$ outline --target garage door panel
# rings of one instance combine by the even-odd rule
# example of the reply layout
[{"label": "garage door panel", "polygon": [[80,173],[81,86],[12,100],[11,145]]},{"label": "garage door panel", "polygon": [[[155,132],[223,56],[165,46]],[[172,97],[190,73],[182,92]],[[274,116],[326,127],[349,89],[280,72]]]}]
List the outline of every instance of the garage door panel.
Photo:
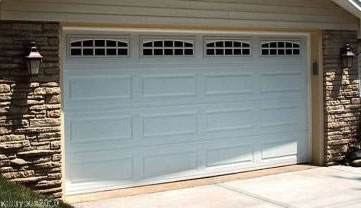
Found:
[{"label": "garage door panel", "polygon": [[254,93],[255,86],[254,79],[251,74],[243,73],[245,74],[233,73],[220,73],[216,74],[205,74],[205,90],[204,94],[207,96],[232,95],[249,95]]},{"label": "garage door panel", "polygon": [[118,183],[119,181],[130,180],[133,176],[133,172],[132,168],[133,162],[129,157],[128,159],[119,159],[100,161],[93,162],[87,163],[82,163],[70,165],[67,167],[73,171],[68,175],[68,179],[72,181],[73,184],[79,183],[90,182],[99,182],[99,180],[109,182]]},{"label": "garage door panel", "polygon": [[143,160],[143,176],[147,181],[151,176],[151,178],[156,177],[160,177],[164,178],[175,177],[186,174],[190,174],[196,170],[198,165],[198,156],[197,152],[193,151],[180,151],[174,150],[176,151],[164,152],[160,154],[155,152],[151,154],[144,155]]},{"label": "garage door panel", "polygon": [[283,158],[281,157],[297,156],[297,141],[296,141],[290,140],[292,141],[281,141],[272,143],[264,144],[262,147],[262,160],[272,159]]},{"label": "garage door panel", "polygon": [[172,97],[191,96],[196,96],[197,92],[196,75],[194,74],[159,74],[161,75],[143,76],[142,79],[142,94],[143,98],[165,97],[166,98]]},{"label": "garage door panel", "polygon": [[212,167],[227,166],[232,165],[249,164],[254,162],[254,149],[253,145],[239,145],[239,141],[238,144],[233,145],[231,146],[219,147],[211,149],[207,149],[206,152],[206,168]]},{"label": "garage door panel", "polygon": [[295,103],[287,103],[289,104],[281,103],[276,105],[272,105],[272,103],[268,103],[263,105],[260,110],[259,114],[260,118],[260,126],[263,130],[267,130],[273,127],[273,130],[282,131],[282,129],[289,128],[293,130],[302,129],[307,128],[307,123],[308,115],[304,113],[306,108],[307,110],[306,104],[302,105]]},{"label": "garage door panel", "polygon": [[109,117],[77,118],[73,119],[68,122],[69,126],[70,142],[73,143],[101,143],[106,142],[109,140],[121,141],[122,140],[128,140],[132,139],[133,133],[133,124],[131,116],[122,116],[118,117]]},{"label": "garage door panel", "polygon": [[131,83],[132,81],[131,76],[118,76],[104,77],[98,76],[96,77],[76,77],[69,80],[69,97],[70,101],[85,100],[90,101],[88,100],[111,99],[131,99]]},{"label": "garage door panel", "polygon": [[105,151],[82,152],[74,153],[68,153],[68,157],[73,158],[66,164],[68,169],[72,170],[67,176],[67,180],[69,180],[73,183],[95,182],[99,182],[99,180],[110,182],[110,180],[114,182],[124,180],[130,180],[133,176],[134,159],[130,152],[115,150],[107,150]]},{"label": "garage door panel", "polygon": [[233,108],[225,109],[224,106],[217,110],[206,110],[205,115],[206,113],[206,129],[207,133],[226,131],[239,130],[249,130],[255,127],[256,115],[253,108]]},{"label": "garage door panel", "polygon": [[69,111],[79,109],[84,109],[88,107],[99,108],[99,106],[104,106],[119,105],[119,103],[126,102],[131,103],[133,87],[132,86],[133,80],[132,76],[122,76],[102,77],[102,74],[97,76],[86,77],[73,77],[68,80],[65,84],[65,96],[64,110]]},{"label": "garage door panel", "polygon": [[307,135],[301,132],[297,134],[275,135],[270,135],[264,139],[260,145],[261,151],[261,162],[274,161],[288,159],[293,158],[300,162],[307,162],[306,152],[307,146],[303,138]]},{"label": "garage door panel", "polygon": [[198,127],[197,112],[191,111],[186,112],[168,113],[161,113],[149,115],[149,114],[142,115],[142,135],[144,138],[160,136],[166,136],[189,135],[196,135],[198,131]]},{"label": "garage door panel", "polygon": [[307,88],[307,84],[304,80],[304,75],[300,72],[280,72],[276,73],[274,72],[272,73],[262,73],[261,76],[261,92],[264,94],[270,95],[280,93],[284,96],[294,96],[294,92],[295,93],[306,95],[304,90],[306,86]]}]

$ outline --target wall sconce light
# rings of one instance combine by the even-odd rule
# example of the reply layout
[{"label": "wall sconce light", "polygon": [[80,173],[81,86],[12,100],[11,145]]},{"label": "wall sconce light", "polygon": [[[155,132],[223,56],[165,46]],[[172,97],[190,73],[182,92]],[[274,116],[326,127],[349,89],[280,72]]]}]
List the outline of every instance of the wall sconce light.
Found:
[{"label": "wall sconce light", "polygon": [[352,49],[350,45],[351,44],[346,44],[345,47],[341,48],[341,55],[342,67],[345,68],[350,68],[348,69],[352,68],[353,64],[353,60],[355,55],[352,51]]},{"label": "wall sconce light", "polygon": [[35,75],[39,74],[39,71],[40,65],[42,61],[43,56],[39,53],[36,46],[36,42],[31,42],[31,46],[29,55],[27,56],[26,57],[27,65],[28,69],[28,73],[31,75]]}]

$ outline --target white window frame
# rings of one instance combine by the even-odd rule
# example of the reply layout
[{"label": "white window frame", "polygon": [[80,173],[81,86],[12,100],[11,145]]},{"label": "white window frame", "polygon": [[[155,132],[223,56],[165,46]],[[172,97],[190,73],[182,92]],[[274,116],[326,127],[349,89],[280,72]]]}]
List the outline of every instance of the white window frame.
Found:
[{"label": "white window frame", "polygon": [[[129,58],[131,53],[131,45],[130,47],[131,42],[129,37],[121,36],[108,36],[94,35],[86,36],[72,35],[67,37],[67,43],[66,47],[67,57],[69,59],[81,59],[79,60],[90,58],[112,59],[116,59]],[[74,48],[81,49],[81,50],[89,48],[89,49],[93,49],[93,55],[71,55],[71,49],[73,49]],[[116,49],[118,54],[118,49],[127,49],[127,55],[110,55],[106,55],[106,50],[107,48],[112,49]],[[93,42],[93,46],[89,47],[77,46],[71,46],[71,43],[79,41],[86,41],[88,40],[92,40]],[[128,44],[128,46],[120,47],[118,45],[109,47],[106,46],[106,42],[107,40],[114,41],[117,43],[119,42],[123,42]],[[95,46],[95,40],[105,40],[105,46]],[[105,49],[105,55],[95,55],[95,49]]]},{"label": "white window frame", "polygon": [[[195,57],[196,49],[195,51],[196,43],[195,39],[187,38],[175,37],[166,36],[162,37],[155,37],[157,38],[151,37],[141,37],[140,40],[140,54],[139,54],[141,58],[174,58],[181,57],[185,58],[190,57]],[[185,47],[184,45],[181,47],[175,47],[173,43],[173,46],[174,47],[165,47],[164,44],[165,41],[174,41],[172,42],[180,41],[185,43],[186,42],[192,44],[192,47]],[[158,41],[163,41],[163,46],[161,47],[155,47],[154,45],[151,47],[144,47],[144,44],[148,42],[155,42]],[[163,55],[154,55],[154,51],[155,49],[159,49],[163,50]],[[144,55],[144,49],[149,49],[153,50],[152,55]],[[173,55],[165,55],[165,49],[172,49],[173,51]],[[183,51],[183,55],[175,55],[175,50],[177,49],[182,49]],[[191,49],[193,53],[191,54],[193,55],[185,55],[184,51],[188,49]]]},{"label": "white window frame", "polygon": [[[302,45],[302,41],[300,40],[279,39],[278,39],[262,39],[261,41],[260,39],[259,48],[260,46],[259,52],[260,56],[265,57],[297,57],[302,56],[303,52]],[[267,47],[269,48],[263,48],[263,44],[272,43],[274,42],[278,43],[279,42],[288,43],[292,43],[292,47],[291,48],[287,48],[286,45],[284,47],[280,48],[278,48],[278,46],[275,48]],[[262,51],[266,49],[267,50],[269,50],[269,54],[267,55],[262,54]],[[278,54],[278,50],[281,49],[285,50],[285,54]],[[292,54],[290,55],[286,54],[286,50],[290,50],[288,49],[292,50]],[[293,51],[294,49],[298,49],[299,50],[299,54],[294,54]],[[276,50],[277,52],[277,54],[270,54],[270,50]],[[294,44],[298,44],[299,46],[298,48],[294,48],[293,45]]]},{"label": "white window frame", "polygon": [[[239,57],[248,57],[252,56],[252,41],[248,39],[241,39],[223,38],[219,38],[215,39],[209,38],[205,38],[203,43],[204,51],[203,49],[204,57],[210,58],[213,57]],[[207,44],[212,43],[213,41],[216,45],[217,42],[224,42],[224,46],[222,47],[213,47],[211,48],[215,50],[218,49],[223,49],[221,50],[231,49],[232,51],[232,55],[226,55],[225,53],[222,55],[217,55],[216,53],[213,55],[208,55],[207,52],[208,48]],[[233,46],[229,48],[226,47],[225,44],[226,41],[231,41],[233,45],[235,41],[236,42],[240,42],[242,44],[244,43],[249,44],[249,47],[243,47],[241,44],[241,48],[235,47]],[[235,49],[239,49],[242,50],[242,54],[238,55],[235,55],[234,52]],[[250,54],[244,55],[243,52],[244,49],[248,49],[250,52]]]}]

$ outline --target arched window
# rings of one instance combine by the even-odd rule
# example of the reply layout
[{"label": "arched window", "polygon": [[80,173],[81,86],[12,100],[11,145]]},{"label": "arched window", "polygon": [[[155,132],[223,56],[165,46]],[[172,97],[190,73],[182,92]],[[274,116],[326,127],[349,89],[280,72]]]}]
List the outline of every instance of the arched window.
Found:
[{"label": "arched window", "polygon": [[299,42],[291,41],[263,41],[261,45],[261,54],[264,56],[293,56],[300,55],[300,44]]},{"label": "arched window", "polygon": [[71,41],[70,44],[70,56],[75,57],[102,56],[100,57],[108,56],[106,57],[128,56],[129,52],[129,45],[128,40],[119,40],[99,39],[84,39],[82,40]]},{"label": "arched window", "polygon": [[143,48],[142,52],[143,52],[142,56],[193,56],[194,54],[194,42],[190,40],[143,40]]},{"label": "arched window", "polygon": [[251,46],[250,42],[243,41],[237,40],[210,40],[206,41],[206,55],[209,56],[246,56],[251,55]]}]

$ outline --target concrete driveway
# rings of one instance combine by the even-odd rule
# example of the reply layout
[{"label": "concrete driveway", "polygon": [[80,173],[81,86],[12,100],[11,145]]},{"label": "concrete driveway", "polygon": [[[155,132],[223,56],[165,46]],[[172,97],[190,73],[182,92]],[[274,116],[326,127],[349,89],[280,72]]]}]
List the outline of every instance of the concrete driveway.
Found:
[{"label": "concrete driveway", "polygon": [[277,208],[281,207],[294,208],[361,208],[361,168],[356,168],[341,166],[317,168],[301,171],[268,176],[245,180],[238,180],[230,182],[170,191],[126,197],[84,203],[75,205],[76,208],[181,208]]}]

